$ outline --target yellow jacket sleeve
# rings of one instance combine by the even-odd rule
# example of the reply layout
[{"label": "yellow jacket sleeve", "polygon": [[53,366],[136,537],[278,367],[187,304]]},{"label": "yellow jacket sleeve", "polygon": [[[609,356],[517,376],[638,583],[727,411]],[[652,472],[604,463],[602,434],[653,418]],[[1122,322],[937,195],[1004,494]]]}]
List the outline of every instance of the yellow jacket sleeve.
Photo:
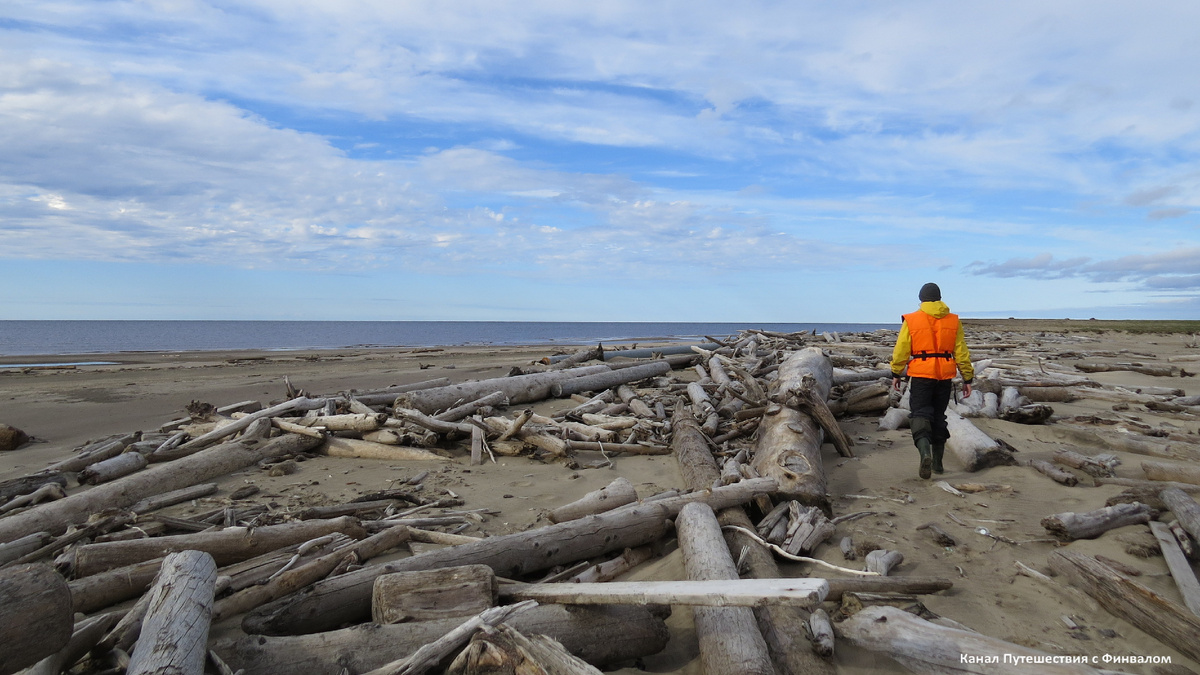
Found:
[{"label": "yellow jacket sleeve", "polygon": [[[975,375],[969,351],[965,341],[964,332],[964,328],[960,322],[956,338],[954,350],[954,357],[964,381],[968,383],[972,381]],[[893,363],[893,372],[894,370],[894,361]]]},{"label": "yellow jacket sleeve", "polygon": [[893,352],[891,363],[891,371],[894,377],[901,376],[911,357],[911,338],[907,322],[903,322]]}]

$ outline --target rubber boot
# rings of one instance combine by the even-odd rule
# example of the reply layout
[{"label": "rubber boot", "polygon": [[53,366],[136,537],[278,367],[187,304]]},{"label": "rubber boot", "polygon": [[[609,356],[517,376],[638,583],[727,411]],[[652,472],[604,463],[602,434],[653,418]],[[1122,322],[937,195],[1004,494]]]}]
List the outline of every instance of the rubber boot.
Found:
[{"label": "rubber boot", "polygon": [[941,443],[933,443],[931,446],[932,451],[931,464],[931,469],[934,474],[944,474],[943,459],[945,447],[945,442]]},{"label": "rubber boot", "polygon": [[932,429],[931,421],[922,417],[915,417],[910,419],[910,427],[912,431],[913,439],[920,455],[919,476],[923,479],[930,479],[933,459],[932,455],[933,451],[930,436]]}]

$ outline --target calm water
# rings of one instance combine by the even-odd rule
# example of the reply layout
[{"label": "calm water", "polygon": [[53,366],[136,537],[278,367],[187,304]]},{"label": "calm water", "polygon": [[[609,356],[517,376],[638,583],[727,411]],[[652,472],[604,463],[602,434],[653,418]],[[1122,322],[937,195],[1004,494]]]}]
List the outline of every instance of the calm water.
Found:
[{"label": "calm water", "polygon": [[402,321],[313,322],[305,321],[0,321],[0,356],[176,351],[333,349],[350,347],[563,344],[619,343],[657,338],[685,340],[727,336],[747,328],[786,332],[807,330],[849,332],[895,327],[877,324],[768,323],[764,324],[656,322],[510,322]]}]

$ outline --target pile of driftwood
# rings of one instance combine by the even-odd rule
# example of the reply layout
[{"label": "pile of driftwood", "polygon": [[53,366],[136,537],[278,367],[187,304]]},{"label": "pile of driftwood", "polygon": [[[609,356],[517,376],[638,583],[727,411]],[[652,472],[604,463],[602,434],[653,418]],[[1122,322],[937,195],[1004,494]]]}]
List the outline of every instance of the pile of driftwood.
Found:
[{"label": "pile of driftwood", "polygon": [[[444,379],[377,391],[311,396],[287,383],[288,400],[265,407],[254,400],[217,408],[198,404],[156,431],[102,439],[43,471],[0,485],[0,673],[242,672],[246,674],[307,673],[530,672],[582,673],[633,662],[663,649],[668,636],[663,619],[671,605],[693,605],[701,659],[707,672],[762,673],[831,672],[835,631],[850,642],[935,668],[958,663],[958,654],[1042,653],[882,607],[891,594],[933,593],[952,586],[946,579],[889,576],[905,558],[899,550],[858,551],[845,531],[840,539],[847,561],[863,555],[867,569],[852,569],[807,556],[864,513],[833,514],[820,445],[828,441],[843,456],[853,456],[853,442],[837,425],[840,414],[882,414],[892,403],[884,351],[893,334],[826,335],[820,349],[811,335],[748,331],[675,354],[591,349],[521,368],[507,377],[453,384]],[[481,537],[465,534],[488,514],[449,491],[421,490],[421,472],[400,486],[335,505],[290,509],[248,503],[249,490],[232,493],[223,507],[188,517],[163,515],[162,509],[215,493],[214,479],[255,466],[283,474],[305,453],[400,462],[482,464],[497,453],[601,467],[623,454],[673,454],[686,489],[640,498],[623,478],[548,513],[549,524],[517,533]],[[1120,596],[1127,579],[1087,556],[1056,552],[1055,566],[1091,595]],[[667,582],[616,582],[611,580],[656,555],[669,534],[677,539],[689,578]],[[994,465],[1006,451],[963,418],[958,459],[972,470]],[[1144,610],[1172,618],[1165,642],[1196,659],[1200,654],[1176,637],[1200,624],[1174,614],[1173,604],[1155,595]],[[1185,492],[1166,490],[1160,498],[1194,537],[1200,510]],[[782,579],[776,557],[810,563],[815,578]],[[245,636],[208,639],[211,625],[236,619]],[[1122,522],[1149,522],[1152,512],[1141,506],[1111,509]],[[401,551],[412,541],[444,546],[379,563],[369,560]],[[546,415],[534,413],[535,403],[572,398],[574,406]]]}]

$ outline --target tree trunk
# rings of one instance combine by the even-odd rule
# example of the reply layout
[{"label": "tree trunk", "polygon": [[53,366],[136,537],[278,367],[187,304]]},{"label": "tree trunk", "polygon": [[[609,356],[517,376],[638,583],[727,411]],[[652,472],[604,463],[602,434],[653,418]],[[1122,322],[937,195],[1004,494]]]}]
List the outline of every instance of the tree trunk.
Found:
[{"label": "tree trunk", "polygon": [[760,479],[696,494],[626,506],[602,514],[518,533],[503,535],[365,568],[322,581],[298,593],[262,607],[247,615],[242,627],[249,633],[270,634],[289,634],[318,632],[349,623],[365,621],[369,619],[371,587],[375,579],[383,574],[409,570],[430,569],[470,564],[487,564],[500,576],[509,578],[656,541],[666,532],[667,521],[686,503],[697,500],[710,502],[720,507],[741,503],[773,489],[775,481]]},{"label": "tree trunk", "polygon": [[[450,379],[444,377],[422,382],[353,394],[355,399],[368,406],[383,405],[391,405],[399,394],[426,389],[451,385]],[[332,396],[323,398],[334,398]]]},{"label": "tree trunk", "polygon": [[[817,424],[810,416],[796,410],[781,405],[770,407],[758,429],[759,439],[751,466],[761,475],[776,479],[781,487],[777,499],[794,499],[805,505],[820,507],[828,516],[833,514],[826,494],[826,479],[820,452],[822,434]],[[807,348],[790,354],[779,367],[779,378],[773,385],[772,400],[786,401],[794,391],[805,387],[805,375],[813,378],[814,393],[822,398],[827,398],[831,385],[832,365],[819,348]]]},{"label": "tree trunk", "polygon": [[0,542],[7,542],[34,532],[45,531],[58,535],[71,525],[84,522],[92,514],[127,507],[145,498],[196,484],[251,466],[264,459],[294,454],[314,448],[320,441],[292,434],[263,442],[243,443],[227,443],[167,464],[162,464],[54,502],[46,503],[24,512],[0,519]]},{"label": "tree trunk", "polygon": [[951,436],[945,447],[963,464],[964,470],[972,472],[997,466],[1014,466],[1019,464],[1008,450],[969,421],[954,411],[947,410],[947,425]]},{"label": "tree trunk", "polygon": [[1191,484],[1200,485],[1200,466],[1195,466],[1148,461],[1141,464],[1143,470],[1149,480],[1176,481]]},{"label": "tree trunk", "polygon": [[149,462],[140,452],[125,452],[117,456],[91,465],[79,472],[78,479],[81,484],[95,485],[108,482],[133,473],[146,467]]},{"label": "tree trunk", "polygon": [[0,571],[0,670],[0,675],[8,675],[33,664],[65,647],[72,636],[73,618],[70,592],[65,580],[50,565],[42,564],[17,565]]},{"label": "tree trunk", "polygon": [[402,572],[380,576],[374,582],[372,594],[372,621],[381,625],[415,621],[425,621],[473,615],[495,605],[498,595],[497,582],[493,570],[485,565],[468,565],[436,569]]},{"label": "tree trunk", "polygon": [[1172,512],[1179,523],[1191,536],[1195,542],[1200,543],[1200,505],[1185,492],[1178,488],[1169,488],[1161,491],[1160,498],[1166,507]]},{"label": "tree trunk", "polygon": [[604,372],[599,372],[554,383],[551,387],[551,393],[555,398],[588,391],[597,391],[614,387],[667,373],[672,369],[670,363],[664,360],[658,360],[632,367]]},{"label": "tree trunk", "polygon": [[1109,530],[1124,526],[1149,522],[1152,509],[1145,504],[1135,503],[1131,504],[1119,504],[1084,513],[1065,512],[1046,517],[1041,522],[1042,526],[1052,534],[1065,540],[1090,539],[1098,537]]},{"label": "tree trunk", "polygon": [[[693,612],[703,671],[709,675],[741,675],[757,673],[773,675],[774,671],[766,643],[758,628],[753,612],[747,607],[694,607]],[[737,569],[722,538],[721,529],[711,508],[701,504],[690,504],[682,509],[676,521],[677,534],[689,580],[729,580],[738,578]]]},{"label": "tree trunk", "polygon": [[552,523],[559,523],[577,519],[587,515],[604,512],[637,501],[637,495],[634,486],[625,477],[619,477],[607,486],[588,493],[578,500],[557,508],[550,512],[549,518]]},{"label": "tree trunk", "polygon": [[539,401],[550,397],[551,385],[577,377],[611,370],[607,365],[596,365],[565,370],[476,381],[403,393],[396,397],[396,406],[410,408],[432,415],[438,411],[451,409],[465,402],[473,401],[497,391],[503,392],[508,398],[510,405]]},{"label": "tree trunk", "polygon": [[190,550],[171,554],[163,563],[159,579],[151,590],[149,603],[136,646],[131,655],[125,675],[203,675],[205,663],[216,572],[216,566],[212,557],[205,553]]},{"label": "tree trunk", "polygon": [[[889,656],[914,673],[955,673],[966,672],[996,674],[1012,672],[1013,663],[1004,661],[1006,657],[1042,658],[1051,657],[1048,653],[969,631],[940,626],[891,606],[875,606],[863,610],[837,625],[836,632],[855,646]],[[1099,671],[1082,664],[1058,664],[1039,662],[1027,671],[1047,675],[1098,675]]]},{"label": "tree trunk", "polygon": [[1200,618],[1179,605],[1164,598],[1157,593],[1131,580],[1092,557],[1069,551],[1053,551],[1048,559],[1051,568],[1065,577],[1074,586],[1083,590],[1110,613],[1128,622],[1195,661],[1200,661]]},{"label": "tree trunk", "polygon": [[133,540],[87,544],[76,548],[73,554],[72,569],[77,578],[167,555],[172,551],[193,550],[210,553],[219,565],[225,565],[335,532],[342,532],[358,538],[365,537],[366,533],[357,519],[349,517],[326,520],[309,520],[254,528],[234,527],[216,531]]},{"label": "tree trunk", "polygon": [[[355,673],[362,673],[408,655],[460,624],[461,617],[434,621],[386,625],[370,623],[336,631],[291,637],[267,637],[254,635],[214,642],[213,648],[233,669],[245,669],[245,675],[340,675],[344,667]],[[668,633],[665,623],[643,606],[567,607],[556,605],[534,607],[513,617],[506,624],[528,634],[544,634],[562,643],[571,653],[601,668],[659,652],[667,645]]]}]

